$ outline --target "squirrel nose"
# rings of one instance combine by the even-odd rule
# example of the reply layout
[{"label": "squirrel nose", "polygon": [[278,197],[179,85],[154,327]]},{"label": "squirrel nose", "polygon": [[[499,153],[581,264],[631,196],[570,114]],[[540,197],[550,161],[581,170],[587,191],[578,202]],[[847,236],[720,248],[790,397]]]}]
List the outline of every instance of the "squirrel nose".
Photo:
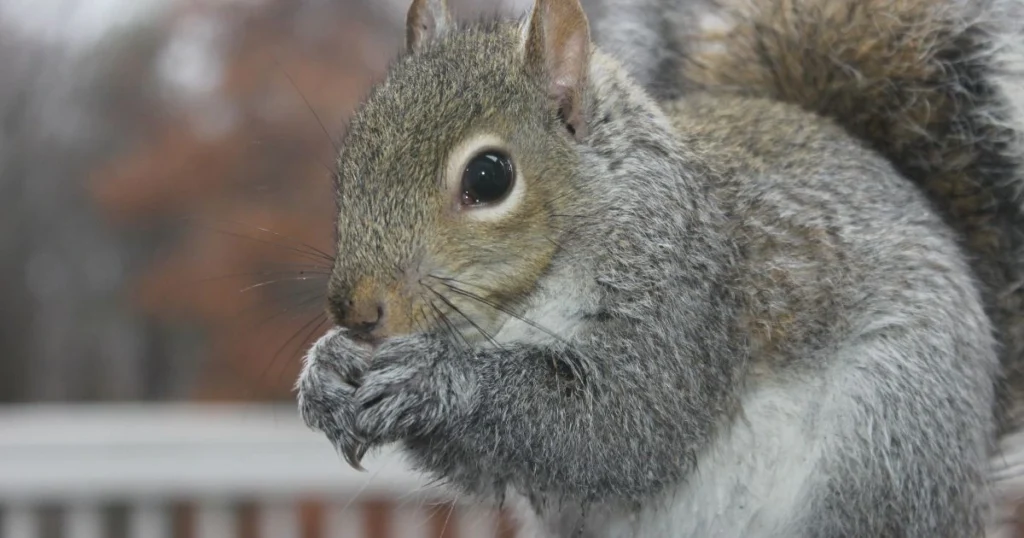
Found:
[{"label": "squirrel nose", "polygon": [[372,339],[372,332],[380,326],[385,314],[383,303],[374,300],[356,301],[348,300],[345,304],[344,312],[340,320],[340,325],[350,330],[356,338]]}]

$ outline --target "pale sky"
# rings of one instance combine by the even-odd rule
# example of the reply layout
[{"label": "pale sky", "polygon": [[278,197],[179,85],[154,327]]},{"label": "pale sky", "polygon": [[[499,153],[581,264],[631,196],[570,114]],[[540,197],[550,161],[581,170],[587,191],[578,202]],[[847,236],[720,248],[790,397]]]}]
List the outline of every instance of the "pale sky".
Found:
[{"label": "pale sky", "polygon": [[118,27],[131,25],[173,7],[175,0],[0,0],[0,18],[12,22],[14,27],[35,38],[56,44],[62,44],[77,48],[93,44],[107,32]]}]

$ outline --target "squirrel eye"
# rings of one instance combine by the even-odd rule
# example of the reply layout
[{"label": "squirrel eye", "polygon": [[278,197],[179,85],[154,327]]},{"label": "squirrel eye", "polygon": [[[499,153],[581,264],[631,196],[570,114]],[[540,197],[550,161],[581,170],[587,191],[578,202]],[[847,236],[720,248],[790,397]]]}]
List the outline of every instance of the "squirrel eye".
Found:
[{"label": "squirrel eye", "polygon": [[473,157],[468,163],[463,173],[461,184],[461,204],[468,206],[494,203],[501,200],[511,191],[514,180],[514,171],[511,161],[505,154],[494,151],[485,151]]}]

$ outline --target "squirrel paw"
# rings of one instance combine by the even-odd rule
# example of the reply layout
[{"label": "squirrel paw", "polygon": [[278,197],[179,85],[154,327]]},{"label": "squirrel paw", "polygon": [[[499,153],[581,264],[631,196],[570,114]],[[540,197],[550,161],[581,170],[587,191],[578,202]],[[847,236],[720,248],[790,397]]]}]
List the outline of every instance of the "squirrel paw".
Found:
[{"label": "squirrel paw", "polygon": [[468,409],[473,386],[465,370],[456,367],[452,351],[441,343],[424,336],[399,337],[385,342],[374,355],[355,396],[357,409],[355,421],[357,434],[371,445],[384,444],[427,434],[442,423],[462,414]]},{"label": "squirrel paw", "polygon": [[333,329],[314,344],[304,359],[304,366],[297,385],[300,414],[307,426],[324,433],[352,467],[362,469],[359,463],[366,449],[366,444],[357,436],[355,426],[356,404],[354,396],[368,363],[369,350],[352,341],[341,329]]}]

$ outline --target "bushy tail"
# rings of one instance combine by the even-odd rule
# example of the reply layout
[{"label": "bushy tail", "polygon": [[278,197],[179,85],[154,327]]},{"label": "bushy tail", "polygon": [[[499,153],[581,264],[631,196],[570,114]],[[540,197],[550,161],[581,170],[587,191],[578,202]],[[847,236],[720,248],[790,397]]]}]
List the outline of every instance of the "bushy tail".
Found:
[{"label": "bushy tail", "polygon": [[1001,393],[1000,425],[1005,431],[1024,420],[1024,211],[1024,31],[1015,26],[1024,16],[1023,0],[720,0],[688,23],[675,72],[681,88],[739,92],[789,102],[832,119],[891,160],[903,174],[922,188],[961,236],[987,294],[988,307],[999,328],[1006,374]]}]

